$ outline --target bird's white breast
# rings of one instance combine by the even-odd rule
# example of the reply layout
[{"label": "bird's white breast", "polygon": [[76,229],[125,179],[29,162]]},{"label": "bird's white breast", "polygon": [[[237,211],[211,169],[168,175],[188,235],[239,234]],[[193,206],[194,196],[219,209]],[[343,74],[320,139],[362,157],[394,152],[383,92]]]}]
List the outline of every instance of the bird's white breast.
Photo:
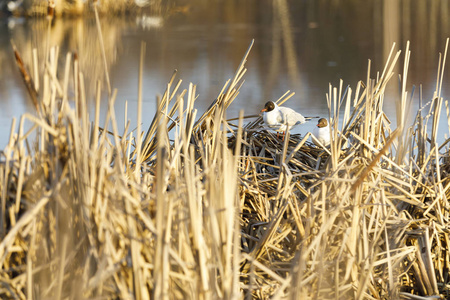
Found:
[{"label": "bird's white breast", "polygon": [[278,109],[271,110],[273,111],[263,113],[263,119],[265,123],[269,128],[282,131],[286,130],[286,126],[287,125],[283,124],[283,119],[281,113]]},{"label": "bird's white breast", "polygon": [[[330,133],[329,126],[325,126],[327,127],[323,127],[319,128],[319,127],[314,128],[313,133],[317,140],[319,140],[322,145],[326,146],[330,144]],[[319,146],[314,140],[313,140],[315,144]]]}]

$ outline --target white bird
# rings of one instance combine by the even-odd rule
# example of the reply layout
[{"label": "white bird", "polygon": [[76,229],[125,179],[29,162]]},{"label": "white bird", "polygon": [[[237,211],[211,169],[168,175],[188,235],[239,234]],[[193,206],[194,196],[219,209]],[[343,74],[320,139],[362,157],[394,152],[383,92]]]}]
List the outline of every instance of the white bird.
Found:
[{"label": "white bird", "polygon": [[263,118],[264,122],[268,128],[272,129],[278,132],[285,132],[288,125],[290,129],[296,126],[304,123],[315,117],[305,117],[299,113],[290,108],[286,107],[280,107],[275,103],[269,100],[265,105],[261,112],[263,112]]},{"label": "white bird", "polygon": [[[319,118],[318,123],[316,129],[315,127],[312,133],[317,140],[324,146],[328,146],[330,143],[330,126],[328,125],[328,121],[324,118]],[[314,144],[318,146],[320,146],[320,145],[314,138],[313,140]]]}]

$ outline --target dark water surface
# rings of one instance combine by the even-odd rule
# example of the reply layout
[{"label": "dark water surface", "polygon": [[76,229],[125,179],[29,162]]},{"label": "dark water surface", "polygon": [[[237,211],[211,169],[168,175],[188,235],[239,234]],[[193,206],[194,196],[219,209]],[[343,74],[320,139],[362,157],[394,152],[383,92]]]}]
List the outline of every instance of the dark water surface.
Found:
[{"label": "dark water surface", "polygon": [[[102,18],[102,27],[112,87],[118,89],[116,111],[120,126],[124,123],[125,102],[132,128],[136,127],[136,116],[140,46],[143,40],[146,44],[143,95],[143,128],[148,127],[155,112],[156,96],[162,94],[174,69],[178,70],[177,78],[183,80],[180,91],[188,87],[189,81],[197,85],[198,100],[195,107],[202,113],[220,91],[227,80],[232,77],[252,39],[255,43],[249,57],[245,82],[237,98],[230,108],[229,115],[235,117],[242,108],[247,115],[258,113],[266,101],[277,99],[290,89],[296,95],[285,104],[309,116],[328,116],[326,97],[330,84],[338,87],[340,78],[355,91],[358,80],[366,81],[368,60],[371,60],[371,77],[375,79],[377,71],[381,72],[393,43],[402,54],[394,72],[399,75],[403,71],[404,50],[409,39],[411,53],[407,90],[422,83],[424,103],[430,100],[436,85],[439,52],[444,52],[446,39],[450,36],[449,1],[378,0],[366,1],[289,1],[285,0],[211,1],[192,1],[176,1],[156,14],[142,13],[138,15],[119,18]],[[60,58],[62,67],[67,51],[76,51],[86,78],[88,97],[92,103],[95,82],[100,78],[105,86],[102,58],[94,18],[56,20],[48,37],[45,20],[10,19],[3,19],[0,28],[0,125],[0,147],[4,147],[8,139],[12,117],[19,118],[25,112],[35,112],[14,62],[10,41],[14,41],[27,64],[31,66],[32,49],[36,48],[43,61],[47,39],[50,46],[60,46]],[[395,102],[399,95],[396,75],[387,90],[385,104],[389,116],[395,116]],[[448,133],[447,119],[442,117],[439,132],[442,142]],[[447,99],[450,92],[449,78],[446,74],[442,96]],[[295,129],[295,133],[306,133],[314,127],[314,122]],[[416,109],[419,103],[417,89],[414,101]],[[107,105],[105,100],[101,107],[105,113]]]}]

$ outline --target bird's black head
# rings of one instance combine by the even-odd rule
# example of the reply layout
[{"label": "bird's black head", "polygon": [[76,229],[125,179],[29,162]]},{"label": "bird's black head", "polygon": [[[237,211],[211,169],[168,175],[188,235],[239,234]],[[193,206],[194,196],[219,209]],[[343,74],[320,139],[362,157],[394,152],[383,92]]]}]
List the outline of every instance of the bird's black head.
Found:
[{"label": "bird's black head", "polygon": [[265,108],[260,111],[264,112],[268,112],[272,111],[275,107],[275,103],[271,101],[270,101],[266,102],[266,103],[264,107]]},{"label": "bird's black head", "polygon": [[323,118],[320,118],[318,121],[317,127],[325,127],[329,124],[328,123],[327,119]]}]

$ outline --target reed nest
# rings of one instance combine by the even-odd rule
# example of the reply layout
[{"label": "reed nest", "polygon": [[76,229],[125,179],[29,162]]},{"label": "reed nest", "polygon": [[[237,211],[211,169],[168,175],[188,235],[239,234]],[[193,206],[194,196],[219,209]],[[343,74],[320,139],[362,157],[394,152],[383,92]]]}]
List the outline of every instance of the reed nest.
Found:
[{"label": "reed nest", "polygon": [[[227,108],[239,96],[250,46],[236,72],[207,110],[200,115],[195,108],[196,88],[192,83],[187,90],[178,91],[182,81],[175,81],[176,74],[169,80],[166,91],[158,101],[157,111],[147,131],[141,129],[142,96],[139,91],[137,130],[130,130],[129,121],[119,133],[115,110],[116,90],[108,88],[108,108],[104,124],[100,124],[101,87],[99,83],[93,116],[89,114],[84,91],[84,76],[78,67],[77,58],[69,53],[64,64],[58,64],[58,48],[51,49],[40,81],[28,71],[16,49],[16,59],[37,112],[21,116],[17,133],[13,119],[10,140],[3,152],[0,167],[1,194],[0,243],[0,297],[15,299],[278,299],[424,299],[449,297],[449,181],[450,164],[446,142],[438,146],[437,137],[440,112],[444,102],[440,92],[447,48],[440,62],[435,96],[417,112],[412,125],[408,125],[406,113],[411,102],[406,83],[410,52],[407,44],[404,56],[404,73],[400,76],[401,95],[397,101],[397,124],[393,126],[383,111],[384,90],[400,57],[394,46],[384,69],[374,80],[369,76],[353,90],[348,86],[330,87],[327,97],[333,139],[329,147],[318,147],[310,143],[310,135],[286,135],[283,139],[264,129],[260,117],[240,115],[235,121],[226,119]],[[280,105],[294,94],[288,92],[277,101]],[[139,82],[142,87],[143,44]]]}]

